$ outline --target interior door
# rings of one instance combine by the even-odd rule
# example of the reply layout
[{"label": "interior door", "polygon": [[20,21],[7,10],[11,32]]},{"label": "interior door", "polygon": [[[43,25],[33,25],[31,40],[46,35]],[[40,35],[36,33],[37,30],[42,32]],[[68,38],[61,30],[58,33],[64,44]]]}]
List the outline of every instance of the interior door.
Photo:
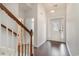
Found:
[{"label": "interior door", "polygon": [[63,19],[53,19],[55,20],[51,20],[51,37],[52,39],[50,40],[57,41],[64,42],[64,23]]}]

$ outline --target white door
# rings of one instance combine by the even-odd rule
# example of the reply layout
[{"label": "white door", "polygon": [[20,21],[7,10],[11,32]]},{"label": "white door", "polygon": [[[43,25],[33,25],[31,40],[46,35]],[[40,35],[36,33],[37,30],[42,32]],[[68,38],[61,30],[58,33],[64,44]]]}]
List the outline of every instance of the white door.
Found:
[{"label": "white door", "polygon": [[64,42],[65,41],[64,38],[64,23],[63,19],[54,19],[56,20],[51,20],[51,40],[56,41]]}]

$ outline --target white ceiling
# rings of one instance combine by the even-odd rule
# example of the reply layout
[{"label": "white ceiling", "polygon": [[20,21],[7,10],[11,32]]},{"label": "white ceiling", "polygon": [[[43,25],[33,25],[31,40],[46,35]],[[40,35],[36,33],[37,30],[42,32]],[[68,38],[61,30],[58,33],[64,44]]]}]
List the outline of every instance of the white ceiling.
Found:
[{"label": "white ceiling", "polygon": [[[66,8],[66,4],[64,3],[44,3],[46,4],[42,4],[45,9],[47,16],[49,19],[56,18],[60,18],[65,16]],[[52,10],[56,11],[53,13],[51,13],[51,9]]]},{"label": "white ceiling", "polygon": [[44,3],[46,4],[42,4],[47,12],[49,12],[51,10],[58,10],[63,9],[67,6],[66,5],[65,3]]},{"label": "white ceiling", "polygon": [[[53,10],[58,10],[63,9],[67,6],[66,5],[65,3],[42,3],[43,6],[48,13],[49,11],[55,9]],[[36,3],[21,3],[19,4],[21,9],[25,10],[29,10],[33,8],[33,5]]]},{"label": "white ceiling", "polygon": [[24,10],[25,11],[32,9],[34,4],[32,3],[20,3],[19,5],[20,9]]}]

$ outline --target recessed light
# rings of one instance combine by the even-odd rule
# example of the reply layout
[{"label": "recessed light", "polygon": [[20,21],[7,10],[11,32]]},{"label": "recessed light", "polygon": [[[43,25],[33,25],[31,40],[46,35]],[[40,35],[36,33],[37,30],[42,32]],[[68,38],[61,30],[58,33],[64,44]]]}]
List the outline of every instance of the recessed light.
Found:
[{"label": "recessed light", "polygon": [[53,13],[56,11],[54,10],[49,11],[52,13]]}]

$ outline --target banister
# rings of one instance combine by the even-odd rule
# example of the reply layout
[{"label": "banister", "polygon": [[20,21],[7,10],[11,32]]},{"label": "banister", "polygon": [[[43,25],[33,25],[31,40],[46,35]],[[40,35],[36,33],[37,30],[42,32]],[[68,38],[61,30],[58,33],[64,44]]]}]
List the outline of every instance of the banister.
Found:
[{"label": "banister", "polygon": [[[10,17],[18,24],[26,31],[29,33],[30,37],[30,56],[33,56],[32,51],[32,37],[33,33],[32,30],[28,30],[28,29],[25,25],[24,27],[24,23],[23,25],[16,16],[7,8],[1,3],[0,4],[0,8]],[[5,28],[7,27],[2,24],[1,26]],[[7,30],[11,31],[13,30],[9,29]],[[17,35],[15,32],[13,33]],[[25,46],[26,48],[26,45]],[[19,47],[20,47],[20,46],[19,45]],[[18,51],[19,51],[19,50],[18,49]],[[25,52],[25,54],[26,54],[26,53]]]},{"label": "banister", "polygon": [[16,16],[11,13],[13,12],[10,12],[1,2],[0,4],[0,8],[5,11],[7,15],[9,15],[12,19],[13,17],[14,22],[15,21],[23,28],[30,34],[30,32],[19,20]]}]

